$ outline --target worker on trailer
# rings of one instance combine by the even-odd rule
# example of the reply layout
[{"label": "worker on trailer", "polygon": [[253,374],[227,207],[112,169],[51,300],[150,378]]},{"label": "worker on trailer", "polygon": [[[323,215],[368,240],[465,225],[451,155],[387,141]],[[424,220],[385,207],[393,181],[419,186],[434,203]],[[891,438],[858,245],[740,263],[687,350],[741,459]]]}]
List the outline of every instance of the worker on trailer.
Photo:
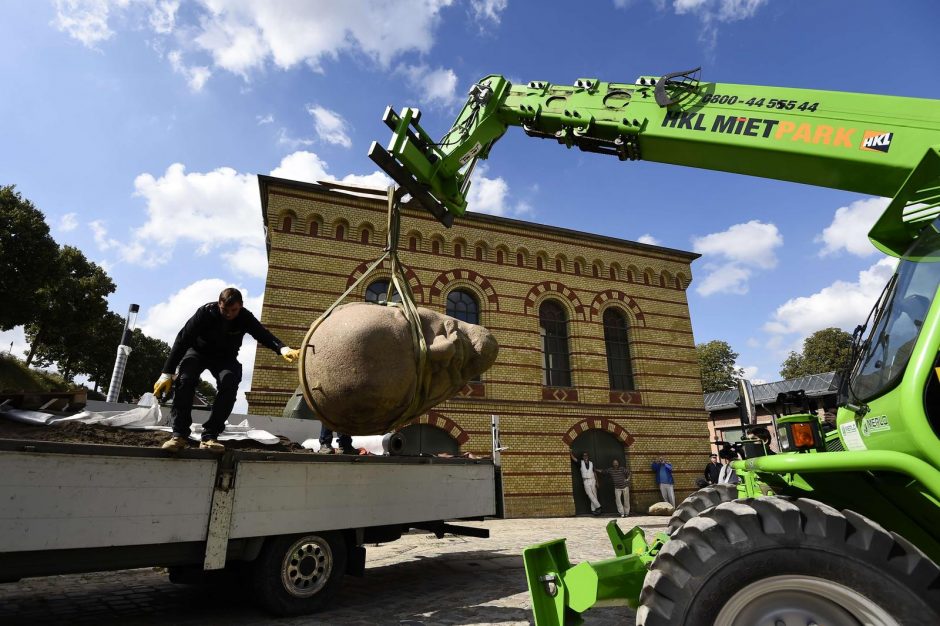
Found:
[{"label": "worker on trailer", "polygon": [[[244,308],[241,291],[230,287],[220,293],[218,301],[200,306],[179,332],[160,376],[154,387],[154,395],[159,397],[169,392],[175,381],[175,396],[171,413],[173,436],[161,446],[164,450],[177,451],[184,449],[191,431],[193,398],[202,372],[208,370],[216,380],[218,392],[208,420],[203,426],[200,448],[222,452],[224,448],[218,438],[235,403],[237,389],[242,377],[242,367],[236,357],[246,332],[263,345],[278,353],[289,363],[298,358],[300,351],[288,347],[264,327],[251,312]],[[179,365],[179,375],[175,374]]]}]

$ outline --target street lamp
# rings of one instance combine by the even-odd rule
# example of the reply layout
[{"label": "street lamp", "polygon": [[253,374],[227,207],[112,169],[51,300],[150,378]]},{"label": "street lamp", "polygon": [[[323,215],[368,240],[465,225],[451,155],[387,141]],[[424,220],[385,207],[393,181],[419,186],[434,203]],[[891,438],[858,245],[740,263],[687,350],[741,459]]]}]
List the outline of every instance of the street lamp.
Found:
[{"label": "street lamp", "polygon": [[135,304],[131,304],[126,318],[125,325],[120,344],[117,349],[116,359],[106,400],[108,402],[117,402],[126,367],[127,360],[131,350],[129,345],[134,331],[139,310],[139,305]]}]

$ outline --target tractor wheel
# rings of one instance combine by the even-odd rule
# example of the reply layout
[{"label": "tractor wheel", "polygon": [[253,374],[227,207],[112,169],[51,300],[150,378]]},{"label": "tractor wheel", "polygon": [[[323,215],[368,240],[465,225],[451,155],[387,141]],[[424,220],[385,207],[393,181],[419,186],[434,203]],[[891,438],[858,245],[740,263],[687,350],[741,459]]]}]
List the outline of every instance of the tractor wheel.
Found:
[{"label": "tractor wheel", "polygon": [[849,509],[841,512],[814,500],[766,497],[723,503],[686,522],[664,546],[644,580],[636,622],[637,626],[665,626],[715,624],[722,626],[865,625],[903,626],[940,623],[940,568],[911,543]]},{"label": "tractor wheel", "polygon": [[256,600],[271,613],[280,616],[292,616],[313,612],[325,607],[341,587],[346,570],[347,556],[345,540],[339,532],[330,532],[276,537],[268,540],[251,568],[251,580]]},{"label": "tractor wheel", "polygon": [[703,488],[693,493],[680,503],[670,518],[666,532],[671,535],[689,520],[699,515],[706,510],[725,502],[731,501],[737,498],[737,487],[733,485],[713,485]]}]

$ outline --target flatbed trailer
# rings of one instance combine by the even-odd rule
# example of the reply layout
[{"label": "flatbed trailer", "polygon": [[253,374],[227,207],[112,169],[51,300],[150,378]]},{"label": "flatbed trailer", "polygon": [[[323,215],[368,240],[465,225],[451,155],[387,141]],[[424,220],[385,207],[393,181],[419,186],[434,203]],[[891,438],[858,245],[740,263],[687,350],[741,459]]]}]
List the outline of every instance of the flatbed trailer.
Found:
[{"label": "flatbed trailer", "polygon": [[339,588],[345,575],[363,575],[366,544],[394,541],[410,529],[485,537],[489,531],[448,523],[457,520],[477,520],[497,514],[498,467],[492,460],[428,457],[325,455],[303,453],[228,451],[221,455],[193,448],[175,455],[159,449],[123,446],[0,439],[0,583],[26,577],[159,566],[168,568],[172,580],[183,581],[202,571],[237,570],[261,606],[278,615],[303,614],[323,608]]}]

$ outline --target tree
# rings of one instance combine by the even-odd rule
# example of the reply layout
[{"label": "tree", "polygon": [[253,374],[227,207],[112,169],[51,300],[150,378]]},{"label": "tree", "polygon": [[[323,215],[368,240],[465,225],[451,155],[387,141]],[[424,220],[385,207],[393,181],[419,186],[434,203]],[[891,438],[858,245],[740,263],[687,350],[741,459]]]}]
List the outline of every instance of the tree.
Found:
[{"label": "tree", "polygon": [[111,311],[106,311],[102,317],[94,321],[90,329],[90,335],[95,338],[83,350],[74,366],[76,374],[86,374],[95,385],[94,390],[102,389],[107,391],[116,357],[116,351],[122,335],[124,326],[124,318]]},{"label": "tree", "polygon": [[26,362],[28,367],[35,356],[40,364],[46,365],[56,363],[65,381],[71,382],[83,354],[98,339],[93,335],[95,322],[103,317],[107,311],[106,296],[115,290],[115,285],[102,268],[86,259],[82,251],[70,246],[63,246],[56,257],[51,277],[37,293],[39,302],[32,320],[25,327],[25,333],[31,347]]},{"label": "tree", "polygon": [[701,371],[703,391],[707,393],[733,388],[736,384],[736,380],[744,375],[743,369],[734,367],[739,354],[733,351],[727,342],[719,340],[713,340],[706,343],[696,345],[696,352]]},{"label": "tree", "polygon": [[804,341],[802,353],[790,352],[781,367],[780,374],[785,380],[809,375],[843,370],[848,367],[852,352],[853,338],[851,334],[838,328],[830,327],[815,332]]},{"label": "tree", "polygon": [[[150,337],[145,334],[139,329],[135,329],[131,341],[132,351],[128,359],[122,386],[122,395],[136,398],[148,392],[152,392],[154,383],[162,372],[162,368],[170,352],[170,346],[162,340]],[[116,352],[117,342],[112,348]]]},{"label": "tree", "polygon": [[0,303],[0,331],[8,330],[16,326],[25,324],[33,320],[39,303],[38,293],[48,279],[58,253],[58,247],[51,236],[43,215],[30,201],[25,199],[11,186],[0,186]]},{"label": "tree", "polygon": [[217,394],[217,390],[213,384],[201,378],[197,386],[197,394],[200,396],[210,405],[214,404]]}]

